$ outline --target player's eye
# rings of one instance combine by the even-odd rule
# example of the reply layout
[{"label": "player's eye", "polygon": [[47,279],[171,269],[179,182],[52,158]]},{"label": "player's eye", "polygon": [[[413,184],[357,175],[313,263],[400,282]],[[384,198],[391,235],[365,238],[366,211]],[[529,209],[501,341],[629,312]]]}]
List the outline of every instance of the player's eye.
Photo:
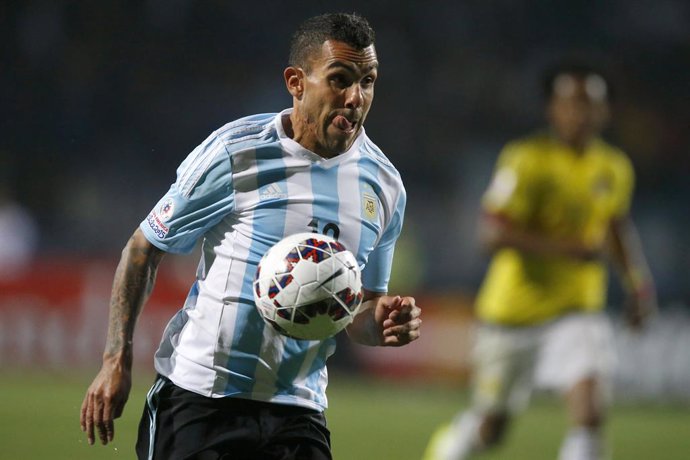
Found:
[{"label": "player's eye", "polygon": [[362,80],[361,85],[366,88],[372,87],[373,86],[375,81],[375,77],[371,76],[367,76]]},{"label": "player's eye", "polygon": [[344,88],[348,86],[352,83],[351,79],[347,78],[345,75],[341,74],[334,74],[329,77],[329,81],[335,86],[339,88]]}]

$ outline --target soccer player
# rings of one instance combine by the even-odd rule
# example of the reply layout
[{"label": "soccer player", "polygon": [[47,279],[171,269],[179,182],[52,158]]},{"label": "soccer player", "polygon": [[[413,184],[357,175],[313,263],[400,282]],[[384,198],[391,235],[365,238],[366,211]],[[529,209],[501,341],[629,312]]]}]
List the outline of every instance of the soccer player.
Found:
[{"label": "soccer player", "polygon": [[607,272],[604,257],[609,256],[621,275],[628,298],[628,320],[637,328],[656,307],[654,285],[628,212],[633,188],[633,168],[625,154],[598,137],[609,118],[610,86],[602,74],[589,66],[578,64],[562,64],[547,72],[544,82],[548,130],[507,144],[499,157],[491,183],[484,196],[481,235],[494,254],[475,303],[479,323],[473,356],[473,378],[471,407],[435,433],[427,449],[426,458],[438,460],[465,459],[472,453],[500,443],[512,417],[526,406],[533,384],[559,391],[564,398],[571,424],[560,449],[560,460],[603,459],[602,431],[612,372],[612,331],[602,310],[606,302]]},{"label": "soccer player", "polygon": [[361,311],[347,330],[349,337],[360,344],[375,346],[403,346],[419,338],[420,311],[413,298],[386,295],[395,242],[401,231],[406,195],[398,171],[366,134],[363,125],[372,103],[379,65],[374,43],[374,32],[363,16],[337,13],[308,18],[294,34],[284,78],[294,106],[279,113],[253,115],[231,122],[212,133],[178,167],[176,180],[130,238],[116,271],[110,304],[108,332],[102,367],[86,393],[81,410],[81,425],[92,445],[97,436],[104,445],[114,438],[114,419],[121,415],[131,387],[132,341],[136,320],[154,284],[157,268],[165,253],[189,253],[200,238],[203,242],[199,267],[185,303],[166,328],[154,361],[158,376],[147,397],[136,448],[139,459],[331,459],[329,432],[325,420],[327,374],[326,361],[334,351],[335,339],[312,341],[291,339],[266,326],[253,302],[252,283],[260,257],[284,236],[300,232],[321,232],[335,237],[354,253],[362,268],[364,302]]}]

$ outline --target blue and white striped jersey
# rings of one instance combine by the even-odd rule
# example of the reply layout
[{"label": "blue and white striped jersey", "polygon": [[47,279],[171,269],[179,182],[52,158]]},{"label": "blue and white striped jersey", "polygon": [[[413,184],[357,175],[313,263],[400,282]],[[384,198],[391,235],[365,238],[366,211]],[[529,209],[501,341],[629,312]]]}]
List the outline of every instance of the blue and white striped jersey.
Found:
[{"label": "blue and white striped jersey", "polygon": [[401,232],[406,196],[399,173],[362,130],[350,149],[337,157],[325,159],[303,148],[285,134],[280,117],[290,113],[289,109],[281,113],[250,116],[230,123],[213,133],[186,158],[177,170],[177,179],[140,226],[149,241],[166,252],[189,253],[199,238],[203,238],[202,255],[195,280],[183,307],[168,324],[155,358],[156,370],[180,387],[211,397],[235,397],[303,406],[319,410],[326,409],[327,359],[335,350],[335,339],[320,341],[295,340],[281,335],[265,325],[253,302],[252,283],[259,260],[266,251],[285,236],[300,232],[316,231],[334,236],[354,253],[361,266],[364,287],[371,291],[386,292],[395,242]]}]

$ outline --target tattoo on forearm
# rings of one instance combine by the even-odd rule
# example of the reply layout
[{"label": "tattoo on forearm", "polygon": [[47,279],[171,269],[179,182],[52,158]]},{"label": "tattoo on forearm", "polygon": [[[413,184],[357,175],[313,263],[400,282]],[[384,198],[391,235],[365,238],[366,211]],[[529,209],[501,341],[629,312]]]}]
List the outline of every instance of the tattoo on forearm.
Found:
[{"label": "tattoo on forearm", "polygon": [[148,250],[143,248],[136,247],[131,239],[125,250],[116,271],[111,295],[108,334],[105,353],[113,355],[124,351],[131,354],[130,348],[137,318],[142,308],[152,291],[158,264],[160,257]]}]

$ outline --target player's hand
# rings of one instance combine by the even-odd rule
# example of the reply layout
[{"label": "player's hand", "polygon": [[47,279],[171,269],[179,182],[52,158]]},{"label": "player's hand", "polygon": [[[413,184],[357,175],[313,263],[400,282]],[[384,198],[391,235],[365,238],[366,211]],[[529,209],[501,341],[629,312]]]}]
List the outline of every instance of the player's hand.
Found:
[{"label": "player's hand", "polygon": [[105,445],[114,439],[114,419],[121,416],[131,388],[131,371],[122,365],[105,361],[100,371],[88,389],[82,404],[80,420],[81,429],[86,433],[89,445],[95,444],[95,434],[97,433],[101,443]]},{"label": "player's hand", "polygon": [[374,313],[375,322],[380,326],[382,333],[382,346],[403,346],[419,338],[420,336],[420,328],[422,321],[420,317],[421,313],[421,309],[415,305],[415,299],[412,297],[390,296],[382,296],[378,300]]}]

